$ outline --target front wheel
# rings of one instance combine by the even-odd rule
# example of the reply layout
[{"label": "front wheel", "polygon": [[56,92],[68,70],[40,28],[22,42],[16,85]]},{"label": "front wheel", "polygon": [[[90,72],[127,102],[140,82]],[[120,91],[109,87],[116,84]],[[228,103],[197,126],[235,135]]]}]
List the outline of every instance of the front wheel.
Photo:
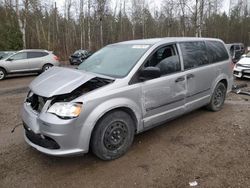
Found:
[{"label": "front wheel", "polygon": [[219,82],[215,88],[211,98],[210,102],[207,107],[210,110],[216,112],[214,111],[218,111],[222,109],[226,96],[226,92],[227,90],[225,84],[221,82]]},{"label": "front wheel", "polygon": [[92,135],[91,142],[91,147],[94,154],[98,157],[103,160],[110,160],[115,159],[120,157],[126,152],[133,142],[135,129],[134,121],[133,120],[129,114],[123,111],[115,111],[110,113],[109,113],[102,118],[98,123],[96,126]]},{"label": "front wheel", "polygon": [[6,75],[6,71],[4,69],[0,68],[0,80],[1,80],[5,79]]}]

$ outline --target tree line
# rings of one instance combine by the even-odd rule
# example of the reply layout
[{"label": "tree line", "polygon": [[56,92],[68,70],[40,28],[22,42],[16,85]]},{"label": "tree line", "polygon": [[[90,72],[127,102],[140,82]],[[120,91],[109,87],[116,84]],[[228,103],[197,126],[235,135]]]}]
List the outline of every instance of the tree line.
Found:
[{"label": "tree line", "polygon": [[250,46],[250,16],[249,7],[241,2],[230,8],[229,12],[221,12],[222,1],[216,0],[162,0],[161,4],[146,0],[65,0],[63,8],[58,8],[58,4],[40,0],[0,0],[0,50],[17,50],[25,48],[39,48],[53,51],[63,58],[65,58],[75,50],[80,49],[86,49],[94,51],[108,44],[126,40],[146,38],[188,36],[220,38],[227,43],[240,42]]}]

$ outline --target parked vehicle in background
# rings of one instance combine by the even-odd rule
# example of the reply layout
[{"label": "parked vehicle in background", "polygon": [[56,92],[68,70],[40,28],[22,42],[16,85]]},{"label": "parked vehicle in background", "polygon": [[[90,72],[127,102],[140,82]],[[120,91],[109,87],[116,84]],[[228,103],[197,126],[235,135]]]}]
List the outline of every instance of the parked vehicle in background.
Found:
[{"label": "parked vehicle in background", "polygon": [[250,52],[249,52],[235,64],[233,72],[234,76],[238,78],[250,78]]},{"label": "parked vehicle in background", "polygon": [[235,63],[240,60],[241,56],[245,53],[245,49],[244,44],[240,43],[233,43],[231,44],[226,44],[227,47],[229,51],[233,61],[233,63]]},{"label": "parked vehicle in background", "polygon": [[250,52],[250,47],[248,47],[245,54],[242,55],[241,58],[248,56],[249,56]]},{"label": "parked vehicle in background", "polygon": [[135,134],[139,133],[203,106],[212,111],[218,111],[222,109],[227,92],[231,91],[233,80],[231,60],[223,42],[217,39],[195,38],[161,38],[159,39],[152,39],[128,41],[109,45],[96,52],[76,69],[62,68],[54,68],[36,78],[29,86],[30,90],[22,108],[22,118],[24,125],[26,142],[33,147],[46,154],[58,156],[86,153],[91,149],[95,155],[104,160],[111,160],[122,156],[129,148],[133,141]]},{"label": "parked vehicle in background", "polygon": [[78,65],[80,64],[90,56],[92,55],[92,53],[86,50],[79,50],[75,51],[69,58],[69,61],[71,65]]},{"label": "parked vehicle in background", "polygon": [[17,52],[15,51],[0,51],[0,60],[3,59],[4,59],[13,54]]},{"label": "parked vehicle in background", "polygon": [[29,50],[22,50],[17,52],[12,55],[8,56],[8,57],[1,60],[0,61],[0,80],[4,79],[8,74],[26,73],[35,72],[39,72],[37,73],[43,72],[47,70],[53,66],[58,66],[59,64],[59,58],[51,52],[50,52],[46,50],[35,50],[31,49]]}]

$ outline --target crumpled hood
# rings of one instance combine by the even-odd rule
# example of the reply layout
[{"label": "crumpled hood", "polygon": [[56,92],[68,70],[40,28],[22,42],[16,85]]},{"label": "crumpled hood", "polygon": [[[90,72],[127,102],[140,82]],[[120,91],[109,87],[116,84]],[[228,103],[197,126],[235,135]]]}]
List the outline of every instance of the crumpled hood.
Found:
[{"label": "crumpled hood", "polygon": [[240,59],[238,63],[244,65],[250,65],[250,57],[245,57],[241,59]]},{"label": "crumpled hood", "polygon": [[45,97],[51,97],[57,95],[66,94],[71,92],[91,79],[96,77],[97,76],[88,72],[84,72],[74,69],[65,68],[59,67],[54,67],[49,70],[45,72],[33,80],[30,85],[30,89],[36,94]]}]

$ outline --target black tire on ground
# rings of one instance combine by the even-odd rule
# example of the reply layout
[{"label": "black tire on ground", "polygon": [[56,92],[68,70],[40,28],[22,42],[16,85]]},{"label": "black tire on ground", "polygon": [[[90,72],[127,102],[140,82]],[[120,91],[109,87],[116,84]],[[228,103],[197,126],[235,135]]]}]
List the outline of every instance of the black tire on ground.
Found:
[{"label": "black tire on ground", "polygon": [[51,68],[53,65],[51,64],[45,64],[42,69],[42,72],[44,72]]},{"label": "black tire on ground", "polygon": [[133,142],[135,130],[135,124],[133,120],[129,114],[123,111],[119,110],[117,110],[109,113],[99,120],[93,131],[91,141],[91,148],[93,153],[98,157],[103,160],[112,160],[120,157],[126,152]]},{"label": "black tire on ground", "polygon": [[224,83],[220,82],[216,85],[216,86],[212,95],[210,102],[207,106],[207,110],[208,109],[215,112],[221,110],[224,104],[224,102],[226,97],[227,89]]},{"label": "black tire on ground", "polygon": [[2,68],[0,68],[0,80],[1,80],[5,79],[6,75],[6,71]]}]

